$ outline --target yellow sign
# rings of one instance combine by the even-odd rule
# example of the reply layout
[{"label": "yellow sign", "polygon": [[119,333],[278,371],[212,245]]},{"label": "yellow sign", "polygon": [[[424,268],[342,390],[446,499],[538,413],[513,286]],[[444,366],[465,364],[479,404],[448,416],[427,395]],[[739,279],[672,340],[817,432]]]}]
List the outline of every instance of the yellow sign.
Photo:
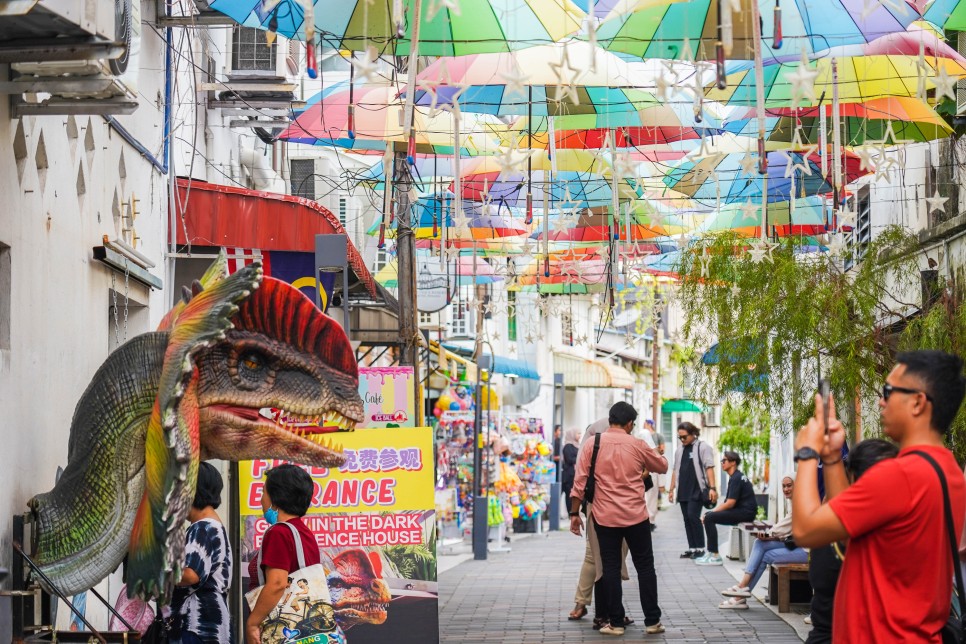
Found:
[{"label": "yellow sign", "polygon": [[[368,429],[334,435],[336,441],[342,443],[348,461],[339,469],[304,467],[314,480],[315,488],[309,514],[325,513],[394,512],[418,510],[430,510],[434,508],[434,467],[433,436],[431,428],[392,428],[388,429]],[[262,515],[261,501],[265,472],[284,461],[255,460],[239,462],[241,515]]]}]

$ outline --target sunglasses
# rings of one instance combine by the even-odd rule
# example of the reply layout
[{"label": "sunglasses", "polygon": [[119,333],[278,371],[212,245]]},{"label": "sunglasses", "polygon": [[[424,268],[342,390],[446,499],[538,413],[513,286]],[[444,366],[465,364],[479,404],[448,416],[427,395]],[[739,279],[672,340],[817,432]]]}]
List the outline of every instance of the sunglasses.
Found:
[{"label": "sunglasses", "polygon": [[928,401],[932,402],[931,396],[925,392],[919,390],[896,386],[887,383],[882,386],[881,396],[883,400],[888,401],[890,397],[893,393],[904,393],[912,395],[923,394]]},{"label": "sunglasses", "polygon": [[724,458],[719,461],[723,464],[729,462],[731,462],[731,460],[726,458]]},{"label": "sunglasses", "polygon": [[690,435],[685,434],[687,435],[678,435],[679,440],[683,442],[687,440],[690,436]]}]

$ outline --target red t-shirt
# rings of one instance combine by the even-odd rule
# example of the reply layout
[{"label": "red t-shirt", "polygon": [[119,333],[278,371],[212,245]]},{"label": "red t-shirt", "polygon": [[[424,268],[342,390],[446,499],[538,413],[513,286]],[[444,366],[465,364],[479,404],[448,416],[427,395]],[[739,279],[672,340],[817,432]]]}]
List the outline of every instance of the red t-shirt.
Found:
[{"label": "red t-shirt", "polygon": [[[263,570],[271,568],[284,569],[291,573],[300,569],[294,538],[291,529],[280,524],[271,527],[265,532],[261,548]],[[321,563],[320,552],[313,533],[308,529],[300,518],[294,518],[287,522],[297,529],[301,538],[305,563],[305,567]],[[257,570],[257,556],[249,562],[250,589],[258,588],[259,584]]]},{"label": "red t-shirt", "polygon": [[918,446],[902,449],[898,458],[881,461],[866,472],[854,485],[830,501],[830,506],[847,530],[850,540],[835,595],[832,640],[848,644],[910,641],[923,642],[942,642],[939,633],[949,616],[953,574],[951,553],[944,516],[942,489],[935,470],[925,459],[908,453],[920,449],[940,463],[948,484],[957,542],[966,516],[966,481],[951,452],[941,447]]}]

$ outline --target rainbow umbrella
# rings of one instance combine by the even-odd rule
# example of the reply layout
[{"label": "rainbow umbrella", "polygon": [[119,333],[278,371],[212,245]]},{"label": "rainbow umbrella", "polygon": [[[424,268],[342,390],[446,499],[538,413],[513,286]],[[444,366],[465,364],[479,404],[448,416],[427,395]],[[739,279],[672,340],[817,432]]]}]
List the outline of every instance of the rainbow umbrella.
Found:
[{"label": "rainbow umbrella", "polygon": [[[395,86],[383,84],[358,86],[352,92],[346,87],[326,95],[306,108],[279,137],[290,142],[339,147],[359,152],[384,153],[386,141],[406,142],[401,124],[404,106]],[[416,134],[416,152],[454,154],[454,130],[453,115],[445,110],[431,116],[426,110],[418,109],[414,115],[414,130]],[[486,115],[468,115],[463,119],[461,155],[473,155],[498,148],[498,142],[489,132],[489,127],[502,124],[494,117]]]},{"label": "rainbow umbrella", "polygon": [[950,31],[966,31],[966,3],[959,0],[935,0],[929,7],[923,15],[924,20],[945,30]]},{"label": "rainbow umbrella", "polygon": [[605,243],[612,239],[615,233],[620,241],[648,241],[683,232],[686,226],[676,217],[671,215],[663,217],[651,216],[635,210],[632,215],[620,215],[616,223],[612,223],[612,218],[609,214],[592,210],[582,212],[571,227],[559,231],[555,226],[556,220],[565,215],[558,214],[551,217],[552,222],[546,235],[540,228],[530,236],[538,240],[548,239],[557,242]]},{"label": "rainbow umbrella", "polygon": [[[459,285],[486,284],[502,281],[504,278],[496,274],[491,264],[481,257],[474,258],[466,255],[449,260],[445,260],[447,265],[446,274],[452,276],[455,283]],[[374,279],[387,288],[398,288],[398,262],[394,260],[387,264],[374,275]],[[423,251],[416,251],[417,263],[425,259],[438,262],[440,260],[431,257],[430,253]]]},{"label": "rainbow umbrella", "polygon": [[[433,56],[452,56],[490,52],[504,52],[559,40],[579,30],[586,14],[570,0],[457,0],[446,4],[435,1],[423,2],[420,18],[419,54]],[[361,51],[372,45],[380,52],[402,56],[409,55],[414,0],[402,0],[398,3],[388,0],[314,0],[314,40],[332,48]],[[269,30],[290,38],[306,41],[306,14],[303,0],[211,0],[209,6],[245,26]],[[403,25],[403,37],[397,36],[397,22]],[[393,9],[398,6],[402,9],[402,15],[396,15]]]},{"label": "rainbow umbrella", "polygon": [[[789,51],[796,53],[804,48],[808,53],[816,53],[835,46],[869,42],[887,34],[903,31],[920,16],[913,8],[901,3],[867,3],[855,0],[825,0],[819,4],[811,0],[788,0],[779,4],[772,0],[758,0],[762,18],[762,55],[765,60],[774,60]],[[716,55],[715,45],[718,41],[718,0],[691,0],[686,2],[656,6],[606,19],[596,31],[596,39],[605,49],[644,58],[680,59],[687,45],[701,59],[714,59]],[[732,15],[734,46],[729,58],[752,60],[754,47],[751,0],[741,0],[741,9]],[[781,7],[780,18],[776,20],[776,7]],[[776,28],[779,24],[781,37],[776,40]]]},{"label": "rainbow umbrella", "polygon": [[[687,160],[669,171],[663,179],[666,185],[698,201],[714,203],[719,197],[724,204],[749,200],[761,202],[764,179],[756,170],[746,174],[741,165],[741,155],[729,154],[697,160]],[[822,176],[819,166],[811,159],[805,159],[801,153],[789,151],[768,152],[767,185],[767,198],[769,202],[791,199],[792,176],[785,177],[791,158],[796,196],[805,196],[823,194],[832,191],[831,187]],[[807,164],[811,174],[807,174],[800,169]]]},{"label": "rainbow umbrella", "polygon": [[[838,59],[838,94],[841,103],[865,102],[880,98],[917,95],[920,70],[917,57],[873,55]],[[722,91],[712,86],[706,94],[707,98],[732,105],[751,106],[756,105],[756,86],[754,81],[753,64],[749,62],[729,62],[726,89]],[[801,62],[768,65],[764,69],[764,90],[766,107],[792,107],[792,83],[788,78],[800,68]],[[809,65],[818,71],[814,86],[815,96],[830,101],[833,91],[832,61],[823,58]],[[966,67],[949,58],[926,58],[925,62],[931,74],[943,69],[950,76],[959,77],[966,76]],[[929,86],[933,85],[930,77]]]},{"label": "rainbow umbrella", "polygon": [[[490,205],[468,202],[464,204],[463,211],[466,218],[462,226],[455,226],[453,215],[453,193],[442,193],[419,198],[414,206],[411,224],[418,239],[438,239],[442,237],[441,227],[447,227],[446,238],[473,241],[480,240],[488,240],[529,234],[529,228],[524,222],[524,214],[521,210],[508,207],[502,204]],[[378,234],[381,222],[376,221],[367,232],[372,235]],[[394,237],[395,228],[386,231],[387,236]]]},{"label": "rainbow umbrella", "polygon": [[[768,233],[781,237],[824,234],[828,230],[825,201],[818,197],[810,197],[805,199],[797,200],[793,209],[790,201],[781,201],[768,206]],[[734,203],[725,205],[709,216],[699,229],[698,233],[732,231],[748,237],[761,237],[763,223],[760,205],[744,203],[740,204]]]},{"label": "rainbow umbrella", "polygon": [[429,106],[458,103],[462,111],[499,115],[517,115],[540,116],[634,111],[659,102],[651,93],[639,89],[633,69],[622,59],[584,42],[570,41],[517,52],[485,54],[438,59],[417,75],[415,100],[418,105]]},{"label": "rainbow umbrella", "polygon": [[[575,294],[604,292],[608,277],[608,266],[606,261],[598,255],[590,254],[574,254],[565,253],[551,256],[549,264],[542,258],[536,258],[526,266],[517,279],[517,283],[525,290],[538,290],[542,293]],[[550,275],[546,275],[548,267]]]},{"label": "rainbow umbrella", "polygon": [[[848,103],[840,106],[842,126],[842,144],[850,146],[861,145],[868,141],[878,141],[886,138],[890,124],[896,141],[924,142],[951,136],[952,130],[946,120],[927,104],[913,97],[890,97],[870,100],[864,103]],[[795,110],[791,108],[772,108],[767,111],[766,123],[768,132],[767,141],[788,142],[793,140],[796,127],[800,128],[799,137],[804,144],[818,143],[821,139],[821,110],[826,114],[826,143],[832,140],[832,106],[827,103],[822,106]],[[723,128],[729,132],[752,137],[757,136],[758,127],[753,108],[749,108],[742,117],[726,123]]]}]

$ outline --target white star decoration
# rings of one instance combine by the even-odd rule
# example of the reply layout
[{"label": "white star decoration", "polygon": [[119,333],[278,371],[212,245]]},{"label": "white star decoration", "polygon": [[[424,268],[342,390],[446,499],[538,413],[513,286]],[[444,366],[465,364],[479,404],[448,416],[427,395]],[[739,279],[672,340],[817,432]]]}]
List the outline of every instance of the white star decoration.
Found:
[{"label": "white star decoration", "polygon": [[[459,115],[459,105],[458,100],[461,95],[467,88],[466,83],[453,83],[447,64],[443,64],[438,79],[432,79],[424,78],[417,80],[417,88],[421,89],[429,93],[431,97],[431,103],[429,107],[429,114],[430,118],[434,118],[441,111],[449,111]],[[438,93],[440,87],[456,88],[456,92],[452,94],[449,100],[444,102],[440,103]]]},{"label": "white star decoration", "polygon": [[767,260],[770,263],[774,263],[774,259],[772,255],[775,245],[763,240],[758,240],[749,248],[748,252],[753,262],[757,264]]},{"label": "white star decoration", "polygon": [[827,244],[828,252],[831,256],[839,256],[843,254],[846,248],[846,242],[843,234],[834,234],[830,236],[829,244]]},{"label": "white star decoration", "polygon": [[445,255],[448,260],[457,258],[460,254],[460,250],[455,244],[448,246],[445,250]]},{"label": "white star decoration", "polygon": [[745,174],[751,177],[756,170],[757,161],[750,152],[746,152],[739,162],[741,169],[738,175]]},{"label": "white star decoration", "polygon": [[514,137],[510,145],[498,154],[494,155],[493,159],[499,165],[501,173],[509,173],[521,167],[523,163],[532,155],[533,150],[520,150],[518,137]]},{"label": "white star decoration", "polygon": [[936,211],[939,211],[945,214],[945,204],[949,198],[941,197],[937,189],[932,197],[926,197],[925,200],[927,204],[927,214],[931,214]]},{"label": "white star decoration", "polygon": [[669,79],[664,75],[662,74],[655,79],[655,97],[662,103],[667,103],[669,100],[669,96],[668,92],[673,88],[677,81],[676,76]]},{"label": "white star decoration", "polygon": [[715,152],[711,147],[709,141],[710,137],[702,136],[699,148],[690,155],[693,160],[698,161],[706,159],[716,160],[722,156],[720,152]]},{"label": "white star decoration", "polygon": [[753,203],[749,200],[740,206],[744,220],[751,220],[757,218],[760,207]]},{"label": "white star decoration", "polygon": [[814,85],[819,73],[818,69],[809,66],[809,62],[804,49],[802,49],[800,63],[795,71],[786,75],[786,80],[790,81],[792,85],[792,107],[798,107],[802,98],[806,98],[806,104],[811,105],[817,102]]},{"label": "white star decoration", "polygon": [[366,48],[365,54],[361,59],[352,58],[351,63],[354,70],[354,82],[358,82],[361,80],[368,83],[373,83],[379,81],[378,68],[378,61],[379,57],[377,49],[371,45]]},{"label": "white star decoration", "polygon": [[805,147],[801,139],[801,128],[800,126],[795,129],[790,148],[794,150],[801,150],[801,162],[795,161],[795,156],[791,152],[781,151],[787,157],[787,163],[785,173],[785,178],[789,178],[797,170],[801,170],[805,175],[810,176],[812,172],[808,158],[812,154],[817,150],[818,145],[813,145]]},{"label": "white star decoration", "polygon": [[948,97],[954,101],[957,100],[956,91],[957,78],[948,74],[944,65],[940,62],[938,65],[938,74],[931,79],[936,87],[936,95],[939,100],[944,97]]},{"label": "white star decoration", "polygon": [[876,170],[872,160],[871,155],[873,148],[867,145],[854,147],[854,151],[860,160],[860,171],[871,170]]},{"label": "white star decoration", "polygon": [[839,227],[847,226],[852,227],[856,226],[857,214],[849,205],[844,210],[840,210],[838,220]]},{"label": "white star decoration", "polygon": [[584,72],[573,66],[569,58],[569,49],[566,45],[562,48],[561,59],[559,63],[549,63],[549,66],[553,71],[556,81],[553,100],[558,103],[566,97],[572,104],[577,105],[580,103],[579,95],[577,91],[576,83],[583,76]]},{"label": "white star decoration", "polygon": [[504,96],[509,97],[513,96],[525,98],[527,94],[526,89],[527,82],[531,77],[523,72],[514,60],[513,69],[508,73],[502,71],[499,75],[505,82]]},{"label": "white star decoration", "polygon": [[[430,0],[426,9],[425,14],[427,21],[432,21],[441,10],[445,9],[456,15],[461,15],[461,11],[457,0]],[[444,19],[448,20],[449,16],[444,13]]]},{"label": "white star decoration", "polygon": [[902,16],[907,15],[908,8],[905,3],[897,0],[865,0],[861,16],[863,21],[868,20],[872,14],[881,9],[888,9],[893,13]]},{"label": "white star decoration", "polygon": [[741,293],[741,289],[736,281],[731,287],[730,290],[732,298],[737,299],[739,298]]},{"label": "white star decoration", "polygon": [[561,234],[566,233],[571,227],[574,221],[570,216],[558,215],[553,221],[552,226],[555,232]]}]

